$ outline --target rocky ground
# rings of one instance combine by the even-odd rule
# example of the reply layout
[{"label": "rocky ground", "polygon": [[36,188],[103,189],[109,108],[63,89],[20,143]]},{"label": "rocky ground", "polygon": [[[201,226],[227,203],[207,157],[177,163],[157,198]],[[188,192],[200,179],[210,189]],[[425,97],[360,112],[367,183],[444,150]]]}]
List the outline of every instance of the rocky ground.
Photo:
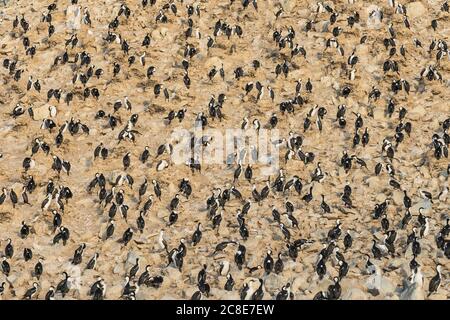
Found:
[{"label": "rocky ground", "polygon": [[[326,1],[339,14],[333,26],[329,21],[331,13],[317,8],[317,1],[259,1],[257,11],[251,3],[244,9],[240,1],[175,1],[177,13],[165,8],[166,23],[154,19],[167,2],[159,0],[144,7],[139,1],[126,1],[131,12],[128,19],[123,14],[115,31],[130,47],[128,56],[117,42],[107,43],[108,25],[117,15],[123,2],[82,0],[75,4],[59,0],[51,14],[54,33],[48,37],[49,23],[42,20],[50,1],[0,1],[0,60],[17,61],[16,70],[23,70],[19,80],[6,68],[0,66],[0,186],[18,193],[19,203],[13,207],[9,195],[0,208],[0,235],[1,255],[10,237],[15,249],[9,276],[0,273],[0,283],[5,282],[3,299],[20,299],[35,281],[40,286],[34,298],[43,299],[50,286],[57,286],[64,270],[70,275],[68,299],[90,299],[89,288],[100,275],[106,284],[106,299],[119,299],[122,294],[126,276],[139,256],[140,275],[149,264],[151,275],[162,275],[164,280],[160,288],[141,286],[136,299],[189,299],[197,290],[197,275],[205,263],[211,292],[203,299],[239,299],[239,290],[252,279],[264,279],[264,299],[272,299],[287,282],[296,299],[311,299],[320,291],[326,291],[339,271],[334,255],[328,260],[326,276],[320,281],[315,270],[319,252],[326,241],[328,231],[340,220],[343,234],[336,242],[343,253],[342,239],[348,230],[353,238],[353,246],[343,254],[349,266],[348,275],[341,280],[342,299],[425,299],[438,263],[442,265],[441,287],[429,299],[448,299],[450,295],[449,259],[437,248],[435,239],[449,216],[449,199],[442,193],[448,186],[448,158],[435,159],[432,134],[443,134],[443,122],[450,116],[449,63],[448,51],[437,63],[437,47],[429,51],[431,41],[449,41],[449,13],[442,10],[443,1],[403,1],[410,24],[409,30],[403,23],[404,17],[385,1]],[[268,178],[254,164],[251,184],[242,175],[235,186],[253,204],[245,220],[250,236],[245,242],[239,234],[236,213],[243,203],[234,198],[224,206],[221,226],[215,231],[207,216],[206,201],[214,188],[230,188],[236,165],[204,164],[201,173],[194,173],[183,163],[157,172],[156,167],[160,159],[170,160],[168,153],[156,158],[156,151],[178,127],[192,131],[197,113],[208,113],[208,104],[213,94],[217,97],[221,92],[227,96],[222,108],[224,117],[221,121],[208,117],[208,127],[223,131],[230,128],[240,128],[243,117],[258,119],[264,127],[274,111],[279,119],[277,129],[286,139],[290,130],[303,136],[302,150],[316,154],[314,162],[306,165],[296,157],[284,164],[285,146],[280,148],[280,162],[288,180],[296,174],[305,184],[301,195],[292,190],[288,196],[274,191],[259,205],[252,199],[252,184],[260,191]],[[97,188],[88,193],[87,187],[97,171],[106,175],[108,193],[116,177],[124,172],[122,158],[131,151],[131,167],[125,171],[135,179],[133,188],[126,184],[116,187],[124,190],[129,209],[127,221],[117,214],[115,232],[112,238],[104,240],[109,210],[98,203]],[[71,231],[67,245],[53,244],[52,209],[58,209],[54,200],[48,210],[40,210],[48,180],[71,188],[73,195],[62,212],[63,225]],[[295,260],[288,256],[285,239],[271,213],[273,204],[283,213],[286,197],[294,204],[299,229],[289,228],[293,239],[306,238],[314,242],[301,248]],[[411,245],[406,251],[406,240],[417,220],[419,207],[424,207],[430,223],[429,234],[419,239],[422,252],[416,259],[421,266],[424,281],[410,282]],[[245,244],[247,251],[245,267],[262,266],[269,248],[275,261],[280,252],[284,265],[284,272],[266,274],[263,269],[250,273],[246,267],[239,271],[234,261],[236,246],[231,244],[221,253],[211,256],[217,243],[229,239]],[[396,253],[376,260],[372,254],[372,238],[382,245],[384,234],[379,220],[371,218],[374,207],[386,199],[390,200],[386,215],[392,229],[397,231]],[[150,180],[155,179],[161,184],[162,200],[156,200],[145,219],[144,233],[137,231],[136,220],[143,203],[138,204],[138,189],[145,177],[150,182],[145,198],[154,193]],[[401,106],[408,110],[402,123],[411,122],[412,130],[396,148],[394,159],[390,160],[381,151],[385,137],[393,142]],[[187,253],[181,271],[167,264],[167,253],[157,244],[161,229],[170,249],[178,246],[181,238],[186,238]],[[167,206],[177,192],[181,178],[189,178],[193,191],[189,199],[181,197],[178,222],[167,227],[169,212]],[[281,49],[272,37],[276,29],[286,36],[288,26],[295,30],[294,43],[306,49],[306,58],[300,54],[292,57],[289,45]],[[105,119],[96,120],[95,115],[100,109],[112,115],[114,102],[126,98],[133,104],[131,112],[122,108],[114,113],[122,122],[112,131]],[[397,61],[399,72],[383,72],[383,64],[390,56],[382,41],[390,36],[388,30],[390,22],[395,30],[396,53],[389,59]],[[65,132],[61,146],[54,145],[58,129],[73,117],[90,127],[89,134]],[[280,113],[279,104],[294,97],[297,79],[302,79],[304,104],[296,106],[295,113]],[[136,142],[118,142],[117,136],[133,113],[138,114]],[[356,112],[365,119],[359,135],[369,128],[370,142],[352,147]],[[34,167],[25,172],[22,161],[31,155],[33,142],[37,137],[51,147],[49,156],[42,151],[33,155]],[[315,115],[311,116],[311,127],[304,132],[304,120],[315,105],[326,107],[328,112],[322,119],[323,131],[317,130]],[[188,42],[199,51],[189,60],[190,89],[184,84],[183,53]],[[229,39],[223,33],[213,37],[214,26],[219,19],[233,27],[239,25],[243,32],[242,36],[233,33]],[[348,173],[340,164],[343,150],[364,160],[368,168],[354,164]],[[219,274],[219,263],[230,261],[230,271],[236,283],[232,291],[224,291],[225,276]],[[412,221],[402,230],[399,225],[405,213],[403,189],[412,199]],[[69,161],[72,165],[70,175],[52,170],[52,154]],[[74,75],[86,72],[91,65],[104,71],[99,78],[92,76],[85,86],[79,80],[72,82]],[[325,45],[336,25],[343,29],[337,38],[344,54]],[[21,193],[31,174],[38,187],[28,195],[31,206],[23,203]],[[395,94],[390,90],[393,79],[406,79],[411,86],[409,94],[403,90]],[[192,37],[186,38],[188,19],[186,6],[200,7],[200,17],[194,11]],[[246,95],[244,88],[249,81],[260,81],[266,91],[258,102],[256,88]],[[335,114],[340,103],[347,105],[346,128],[339,128]],[[185,119],[180,123],[176,118],[169,126],[163,119],[172,110],[176,111],[187,108]],[[423,69],[435,65],[443,80],[429,80],[420,76]],[[353,208],[344,207],[341,197],[345,184],[352,186]],[[323,182],[309,182],[318,162],[327,174]],[[86,244],[82,264],[74,265],[70,260],[81,243]],[[136,229],[132,241],[126,246],[117,241],[128,227]],[[200,221],[203,227],[202,241],[195,247],[189,241]],[[10,116],[17,104],[34,110],[33,120],[26,112],[18,117]],[[102,142],[109,151],[108,159],[94,158],[94,150]],[[84,50],[92,59],[87,67],[72,61]],[[13,29],[15,16],[24,16],[30,27],[26,34],[20,25]],[[46,99],[48,89],[62,89],[61,102]],[[39,280],[31,274],[40,256],[45,270]],[[98,89],[100,97],[82,99],[85,87]],[[42,90],[26,89],[29,76],[39,80]],[[286,60],[289,66],[288,75],[276,75],[275,68]],[[31,233],[23,240],[19,234],[22,220],[31,227]],[[41,128],[43,119],[52,118],[57,127],[51,131]],[[366,273],[367,253],[377,268],[375,275]],[[94,270],[86,270],[86,264],[97,251],[99,258]],[[33,56],[26,54],[23,42],[25,36],[36,51]],[[139,158],[146,145],[150,148],[150,159],[144,165]],[[395,110],[391,118],[385,113],[390,98],[395,99]],[[350,27],[346,19],[355,12],[359,13],[359,22]],[[306,203],[301,199],[313,184],[313,201]],[[331,213],[323,214],[321,208],[322,194],[331,208]],[[368,98],[374,85],[382,93],[378,100]],[[68,52],[69,62],[54,64],[55,58]],[[353,50],[358,57],[358,63],[352,67],[347,62]],[[22,252],[25,247],[33,251],[33,259],[25,261]],[[383,11],[383,21],[368,15],[378,8]],[[91,26],[83,22],[83,8],[89,9]],[[74,47],[64,44],[74,33],[79,41]],[[419,189],[432,193],[433,203],[424,200]],[[233,71],[241,66],[245,74],[237,80]],[[314,86],[311,93],[304,91],[308,77]],[[69,105],[63,102],[68,91],[75,95]],[[383,163],[382,174],[374,175],[376,163]],[[340,94],[346,85],[352,87],[348,98]],[[141,44],[147,33],[152,41],[147,48]],[[392,177],[385,169],[388,162],[396,169]],[[146,77],[149,65],[157,68],[152,77]],[[210,80],[208,73],[215,65],[218,74]],[[154,95],[155,84],[162,84],[161,95]],[[114,76],[113,63],[120,63],[121,71]],[[274,102],[269,98],[268,85],[275,91]],[[388,184],[392,178],[399,182],[400,189]],[[256,71],[251,64],[256,59],[262,65]],[[208,36],[215,38],[214,45],[208,49]],[[356,69],[355,80],[349,79],[350,69]],[[311,19],[314,25],[308,32],[304,28]],[[56,115],[49,114],[49,106],[56,106]],[[145,51],[145,67],[138,60]],[[128,59],[133,54],[137,60],[129,66]],[[437,19],[437,30],[430,27],[433,19]],[[399,52],[402,45],[407,49],[405,57]],[[422,48],[414,44],[414,38],[421,40]],[[164,98],[163,88],[168,89],[169,99]],[[225,80],[218,75],[223,65]],[[274,182],[277,172],[269,178]],[[282,6],[283,14],[276,16]]]}]

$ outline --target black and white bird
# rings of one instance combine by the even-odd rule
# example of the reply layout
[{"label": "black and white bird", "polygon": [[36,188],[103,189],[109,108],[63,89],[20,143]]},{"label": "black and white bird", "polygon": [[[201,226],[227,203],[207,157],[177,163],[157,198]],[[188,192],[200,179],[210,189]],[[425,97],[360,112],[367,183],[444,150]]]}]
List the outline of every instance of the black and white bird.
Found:
[{"label": "black and white bird", "polygon": [[436,268],[436,275],[432,277],[429,283],[429,288],[428,297],[434,293],[439,289],[441,282],[441,270],[442,266],[441,265],[437,265]]}]

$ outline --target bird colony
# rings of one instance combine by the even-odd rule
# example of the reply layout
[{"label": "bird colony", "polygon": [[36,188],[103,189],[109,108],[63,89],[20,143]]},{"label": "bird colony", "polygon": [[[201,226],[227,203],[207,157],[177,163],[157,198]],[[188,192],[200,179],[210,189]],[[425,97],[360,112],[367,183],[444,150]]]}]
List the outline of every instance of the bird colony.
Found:
[{"label": "bird colony", "polygon": [[[240,299],[244,300],[337,299],[446,299],[450,298],[449,147],[450,111],[449,4],[443,0],[304,1],[288,0],[123,0],[91,0],[19,1],[0,2],[0,295],[2,299]],[[220,163],[206,162],[204,154],[224,143],[208,132],[222,133],[231,129],[270,137],[272,170],[264,170],[259,158],[260,146],[252,143],[226,151]],[[181,143],[172,133],[183,129],[195,154],[181,163],[173,160],[174,151]],[[200,136],[192,134],[197,129],[203,130]]]}]

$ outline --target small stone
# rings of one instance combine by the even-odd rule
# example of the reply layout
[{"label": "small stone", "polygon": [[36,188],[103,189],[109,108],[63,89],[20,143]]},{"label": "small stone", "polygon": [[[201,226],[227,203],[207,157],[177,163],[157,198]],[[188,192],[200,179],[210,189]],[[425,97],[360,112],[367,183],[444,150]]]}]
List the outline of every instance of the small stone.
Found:
[{"label": "small stone", "polygon": [[273,293],[280,289],[285,284],[283,281],[283,277],[280,276],[274,273],[270,273],[264,280],[264,283],[265,289],[269,292]]}]

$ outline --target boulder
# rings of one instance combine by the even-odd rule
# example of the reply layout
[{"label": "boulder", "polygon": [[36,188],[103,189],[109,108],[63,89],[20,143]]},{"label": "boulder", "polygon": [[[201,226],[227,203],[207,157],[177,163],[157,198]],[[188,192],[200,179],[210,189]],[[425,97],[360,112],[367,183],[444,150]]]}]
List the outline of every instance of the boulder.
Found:
[{"label": "boulder", "polygon": [[265,287],[268,292],[273,293],[277,292],[284,284],[285,286],[285,282],[282,277],[274,273],[270,273],[265,279],[265,281],[264,283]]},{"label": "boulder", "polygon": [[342,300],[365,300],[369,299],[368,295],[363,291],[360,289],[356,288],[352,288],[348,290],[342,295]]},{"label": "boulder", "polygon": [[120,274],[124,272],[122,265],[118,264],[117,263],[114,267],[113,272],[115,274]]},{"label": "boulder", "polygon": [[417,283],[414,283],[410,285],[409,284],[405,285],[404,289],[401,293],[399,298],[401,299],[399,300],[422,300],[424,299],[424,295],[423,290]]},{"label": "boulder", "polygon": [[412,2],[406,5],[407,13],[410,20],[411,21],[427,13],[427,11],[423,3],[419,1],[415,1],[417,2]]},{"label": "boulder", "polygon": [[81,7],[77,5],[69,5],[66,10],[66,23],[67,27],[73,30],[79,30],[81,27],[81,20],[82,16],[81,13]]},{"label": "boulder", "polygon": [[49,109],[49,105],[45,104],[44,105],[37,107],[33,107],[34,120],[38,120],[38,121],[42,120],[46,118],[49,118],[50,114]]},{"label": "boulder", "polygon": [[129,266],[134,266],[136,262],[136,258],[138,258],[138,256],[134,251],[130,251],[129,253],[128,251],[126,262]]},{"label": "boulder", "polygon": [[392,199],[393,199],[395,205],[402,205],[403,203],[404,193],[399,190],[394,190],[393,193]]},{"label": "boulder", "polygon": [[308,288],[308,282],[306,277],[304,276],[298,276],[293,282],[291,288],[293,292],[303,291]]}]

